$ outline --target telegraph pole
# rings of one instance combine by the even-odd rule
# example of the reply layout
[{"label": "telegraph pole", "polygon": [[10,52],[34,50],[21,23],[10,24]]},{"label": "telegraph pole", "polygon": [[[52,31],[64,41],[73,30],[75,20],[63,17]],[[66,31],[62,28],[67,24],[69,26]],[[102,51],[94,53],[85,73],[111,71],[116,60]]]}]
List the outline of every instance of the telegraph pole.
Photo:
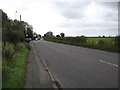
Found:
[{"label": "telegraph pole", "polygon": [[15,11],[15,21],[17,18],[17,11]]},{"label": "telegraph pole", "polygon": [[21,14],[20,16],[20,23],[21,21]]},{"label": "telegraph pole", "polygon": [[21,14],[20,16],[20,31],[21,29]]}]

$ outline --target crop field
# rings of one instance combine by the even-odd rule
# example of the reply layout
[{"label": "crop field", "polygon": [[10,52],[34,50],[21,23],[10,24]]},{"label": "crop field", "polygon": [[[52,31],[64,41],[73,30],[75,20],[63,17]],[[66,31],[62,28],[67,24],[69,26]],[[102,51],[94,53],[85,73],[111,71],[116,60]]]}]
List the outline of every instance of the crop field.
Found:
[{"label": "crop field", "polygon": [[91,41],[96,41],[103,40],[110,41],[114,41],[115,38],[113,37],[109,37],[101,38],[97,37],[99,38],[95,37],[88,37],[87,39]]},{"label": "crop field", "polygon": [[51,37],[53,38],[49,37],[48,38],[44,38],[45,40],[54,42],[68,44],[72,45],[85,47],[90,48],[103,50],[113,52],[120,52],[120,48],[118,47],[117,46],[115,39],[115,37],[63,37],[65,38],[59,37],[60,38],[56,37]]},{"label": "crop field", "polygon": [[87,37],[87,43],[92,44],[99,44],[100,39],[101,40],[105,42],[106,44],[107,46],[107,44],[111,45],[115,45],[115,38],[113,37]]}]

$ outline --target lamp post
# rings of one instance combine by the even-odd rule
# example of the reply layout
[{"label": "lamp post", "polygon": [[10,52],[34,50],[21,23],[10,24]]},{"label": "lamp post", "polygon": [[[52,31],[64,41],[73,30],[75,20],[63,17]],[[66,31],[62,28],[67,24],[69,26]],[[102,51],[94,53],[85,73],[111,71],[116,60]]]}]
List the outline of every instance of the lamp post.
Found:
[{"label": "lamp post", "polygon": [[20,31],[21,29],[21,14],[20,16]]},{"label": "lamp post", "polygon": [[15,11],[15,21],[17,18],[17,11]]}]

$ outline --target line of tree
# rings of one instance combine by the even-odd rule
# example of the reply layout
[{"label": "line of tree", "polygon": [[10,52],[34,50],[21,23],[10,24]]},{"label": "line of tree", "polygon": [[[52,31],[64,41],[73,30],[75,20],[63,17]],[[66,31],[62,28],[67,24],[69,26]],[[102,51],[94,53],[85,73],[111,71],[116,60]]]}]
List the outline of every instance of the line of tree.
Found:
[{"label": "line of tree", "polygon": [[56,37],[65,37],[65,33],[60,33],[60,35],[56,35]]},{"label": "line of tree", "polygon": [[3,41],[5,45],[6,42],[9,42],[15,44],[18,42],[23,42],[24,41],[26,37],[31,38],[33,37],[33,28],[31,24],[30,26],[27,22],[16,20],[17,19],[13,20],[9,18],[8,17],[6,13],[1,10],[0,11],[2,14],[2,43]]}]

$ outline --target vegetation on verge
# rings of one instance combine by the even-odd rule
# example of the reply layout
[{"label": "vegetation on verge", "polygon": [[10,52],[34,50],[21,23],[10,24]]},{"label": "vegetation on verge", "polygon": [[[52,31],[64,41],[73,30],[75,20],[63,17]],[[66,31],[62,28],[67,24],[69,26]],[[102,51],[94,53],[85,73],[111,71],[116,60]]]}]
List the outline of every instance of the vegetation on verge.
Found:
[{"label": "vegetation on verge", "polygon": [[[17,46],[20,48],[16,50],[12,50],[14,48],[12,45],[14,44],[10,44],[10,42],[8,46],[11,46],[12,46],[12,48],[11,50],[11,47],[9,47],[6,49],[10,52],[13,52],[14,51],[14,54],[9,59],[4,57],[3,59],[2,66],[2,88],[24,88],[26,75],[26,71],[27,59],[29,51],[29,49],[28,45],[24,43],[19,43]],[[11,55],[11,53],[8,54]]]},{"label": "vegetation on verge", "polygon": [[118,46],[120,46],[119,42],[120,38],[120,36],[114,37],[86,37],[82,36],[80,37],[76,36],[78,37],[44,37],[45,40],[54,42],[68,44],[73,45],[86,47],[90,48],[103,50],[113,52],[120,52],[120,47]]},{"label": "vegetation on verge", "polygon": [[9,19],[6,13],[5,13],[1,10],[0,9],[0,13],[2,13],[2,40],[0,45],[2,46],[2,88],[24,88],[26,75],[26,69],[27,59],[29,51],[30,48],[28,43],[25,43],[25,39],[26,37],[28,38],[32,38],[33,36],[33,31],[32,31],[33,29],[31,25],[30,25],[26,22],[19,20],[21,21],[14,19],[16,20]]}]

